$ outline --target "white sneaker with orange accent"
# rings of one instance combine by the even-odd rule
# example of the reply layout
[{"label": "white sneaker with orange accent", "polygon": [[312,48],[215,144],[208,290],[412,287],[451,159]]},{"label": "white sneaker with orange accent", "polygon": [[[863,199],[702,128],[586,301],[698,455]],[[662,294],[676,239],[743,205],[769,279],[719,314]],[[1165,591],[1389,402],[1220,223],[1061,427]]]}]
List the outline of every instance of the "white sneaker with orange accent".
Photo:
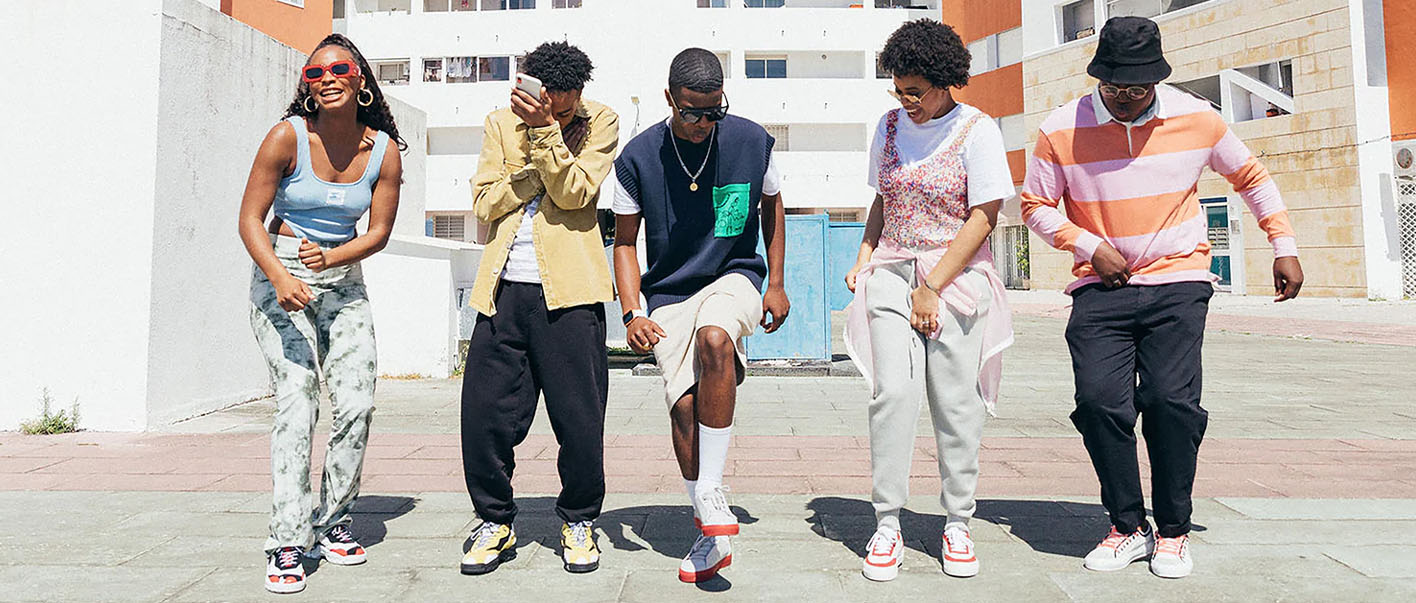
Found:
[{"label": "white sneaker with orange accent", "polygon": [[731,510],[726,497],[729,487],[720,485],[712,487],[700,485],[695,493],[693,504],[696,521],[703,534],[711,537],[736,535],[740,532],[737,518]]},{"label": "white sneaker with orange accent", "polygon": [[1155,548],[1155,535],[1154,530],[1143,532],[1138,530],[1130,534],[1122,534],[1113,526],[1105,539],[1084,558],[1084,568],[1095,571],[1115,571],[1123,569],[1136,560],[1150,557]]},{"label": "white sneaker with orange accent", "polygon": [[974,550],[974,545],[967,527],[962,524],[955,523],[947,525],[942,538],[941,548],[942,552],[943,570],[947,575],[955,577],[973,577],[979,573],[979,562]]},{"label": "white sneaker with orange accent", "polygon": [[904,545],[901,533],[895,529],[885,526],[881,526],[877,530],[867,546],[867,552],[863,564],[863,574],[865,578],[874,581],[891,581],[897,577],[902,564]]},{"label": "white sneaker with orange accent", "polygon": [[712,537],[701,534],[681,564],[679,571],[679,577],[682,582],[691,583],[705,582],[713,578],[723,569],[731,565],[732,561],[731,545],[727,536]]},{"label": "white sneaker with orange accent", "polygon": [[320,538],[315,547],[307,554],[312,557],[323,558],[332,564],[345,566],[363,564],[366,560],[366,551],[355,539],[346,525],[337,525]]},{"label": "white sneaker with orange accent", "polygon": [[304,590],[306,576],[301,561],[303,553],[298,547],[284,547],[269,554],[265,587],[270,592],[280,594],[290,594],[299,592]]},{"label": "white sneaker with orange accent", "polygon": [[1173,538],[1161,537],[1157,540],[1154,553],[1150,559],[1149,566],[1152,573],[1163,578],[1182,578],[1191,574],[1193,567],[1193,563],[1188,542],[1188,534]]}]

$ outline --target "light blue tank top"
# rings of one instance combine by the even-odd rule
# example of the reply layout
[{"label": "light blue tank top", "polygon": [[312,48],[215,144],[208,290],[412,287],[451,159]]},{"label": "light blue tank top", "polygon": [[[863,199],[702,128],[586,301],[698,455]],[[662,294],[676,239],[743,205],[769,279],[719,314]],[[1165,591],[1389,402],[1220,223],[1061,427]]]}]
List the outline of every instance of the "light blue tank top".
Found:
[{"label": "light blue tank top", "polygon": [[365,170],[360,179],[351,183],[330,183],[317,178],[311,166],[310,143],[305,123],[301,116],[292,116],[285,120],[292,125],[297,135],[297,167],[291,175],[282,179],[274,197],[273,208],[274,214],[290,227],[296,236],[318,243],[337,243],[347,241],[355,237],[355,224],[371,206],[373,188],[378,178],[389,137],[383,131],[378,132]]}]

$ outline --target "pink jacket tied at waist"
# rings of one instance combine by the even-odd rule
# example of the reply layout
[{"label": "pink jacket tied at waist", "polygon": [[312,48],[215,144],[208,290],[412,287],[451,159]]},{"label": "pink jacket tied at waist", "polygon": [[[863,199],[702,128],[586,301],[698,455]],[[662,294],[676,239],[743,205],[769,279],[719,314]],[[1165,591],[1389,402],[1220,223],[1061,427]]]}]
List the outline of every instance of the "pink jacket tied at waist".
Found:
[{"label": "pink jacket tied at waist", "polygon": [[[873,357],[868,327],[869,316],[866,306],[867,284],[875,269],[886,264],[914,260],[917,282],[922,283],[942,258],[948,247],[938,247],[917,251],[904,247],[886,238],[882,238],[870,261],[858,272],[854,298],[847,311],[844,339],[848,354],[870,387],[874,390]],[[966,267],[986,275],[992,293],[993,305],[984,323],[978,377],[980,392],[990,416],[994,414],[1002,372],[1002,351],[1014,342],[1011,318],[1004,284],[993,265],[993,256],[989,245],[985,243]],[[964,279],[956,278],[941,293],[941,311],[948,311],[965,318],[976,317],[982,293]],[[938,340],[943,327],[938,325],[929,338]]]}]

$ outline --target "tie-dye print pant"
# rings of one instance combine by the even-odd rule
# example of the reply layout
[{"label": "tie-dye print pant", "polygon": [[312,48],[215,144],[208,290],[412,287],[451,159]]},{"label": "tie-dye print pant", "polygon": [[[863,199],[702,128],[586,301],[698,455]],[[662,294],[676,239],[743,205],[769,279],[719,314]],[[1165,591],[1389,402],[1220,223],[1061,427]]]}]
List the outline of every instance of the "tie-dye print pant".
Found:
[{"label": "tie-dye print pant", "polygon": [[[276,406],[271,438],[273,505],[266,552],[290,545],[308,549],[327,529],[351,522],[350,511],[357,495],[373,408],[376,373],[376,352],[372,316],[359,264],[313,272],[302,265],[297,255],[299,239],[273,237],[277,257],[292,275],[308,284],[315,297],[302,311],[288,312],[280,307],[273,285],[258,267],[254,269],[251,290],[251,324],[272,376]],[[324,461],[319,506],[313,509],[310,477],[313,434],[318,416],[321,372],[328,386],[333,410],[332,428]]]}]

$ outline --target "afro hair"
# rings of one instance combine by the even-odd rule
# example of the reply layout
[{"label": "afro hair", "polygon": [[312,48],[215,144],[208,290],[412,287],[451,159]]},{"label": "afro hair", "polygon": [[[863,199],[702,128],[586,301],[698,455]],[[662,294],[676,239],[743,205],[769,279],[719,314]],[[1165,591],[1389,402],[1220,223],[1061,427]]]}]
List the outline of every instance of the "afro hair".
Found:
[{"label": "afro hair", "polygon": [[894,76],[921,76],[937,87],[965,87],[968,82],[972,56],[953,28],[937,21],[925,18],[905,23],[892,34],[887,41],[880,57],[881,66]]},{"label": "afro hair", "polygon": [[521,60],[521,71],[540,80],[550,91],[563,92],[583,89],[585,83],[591,79],[593,64],[587,55],[577,47],[563,41],[543,43]]}]

